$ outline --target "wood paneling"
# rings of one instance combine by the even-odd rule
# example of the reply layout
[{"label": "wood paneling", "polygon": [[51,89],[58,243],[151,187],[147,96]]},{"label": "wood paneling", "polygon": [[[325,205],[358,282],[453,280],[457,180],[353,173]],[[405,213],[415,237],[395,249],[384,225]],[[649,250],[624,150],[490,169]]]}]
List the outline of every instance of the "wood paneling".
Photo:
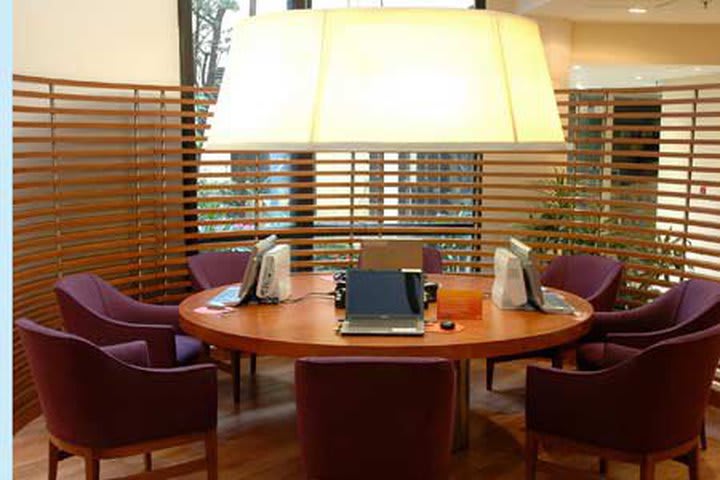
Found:
[{"label": "wood paneling", "polygon": [[[293,247],[293,266],[298,269],[333,270],[354,264],[360,239],[366,236],[413,236],[442,249],[447,272],[491,275],[493,249],[506,244],[508,235],[516,234],[538,249],[543,263],[559,253],[595,253],[619,257],[629,267],[618,307],[639,305],[684,278],[720,278],[720,85],[697,85],[634,89],[562,90],[557,95],[570,150],[494,152],[400,155],[357,152],[298,156],[296,152],[232,152],[205,154],[201,146],[213,121],[208,109],[215,90],[188,87],[101,83],[16,75],[14,93],[15,317],[27,316],[53,327],[61,326],[51,288],[60,275],[93,270],[128,293],[150,302],[179,302],[188,292],[186,254],[248,245],[273,232]],[[39,413],[22,348],[16,338],[14,360],[15,428]]]}]

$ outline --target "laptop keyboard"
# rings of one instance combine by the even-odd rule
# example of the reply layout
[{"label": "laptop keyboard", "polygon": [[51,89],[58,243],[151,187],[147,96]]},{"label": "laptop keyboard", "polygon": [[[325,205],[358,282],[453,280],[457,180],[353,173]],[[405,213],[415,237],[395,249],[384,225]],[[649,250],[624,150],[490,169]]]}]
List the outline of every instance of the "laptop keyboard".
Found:
[{"label": "laptop keyboard", "polygon": [[552,292],[544,292],[544,303],[543,307],[550,310],[562,312],[572,312],[574,309],[560,296]]},{"label": "laptop keyboard", "polygon": [[417,319],[394,319],[390,320],[386,319],[362,319],[364,320],[352,321],[349,323],[348,328],[355,332],[366,332],[371,333],[381,330],[404,329],[415,329],[419,323]]},{"label": "laptop keyboard", "polygon": [[224,305],[230,305],[237,304],[240,291],[240,286],[233,286],[225,289],[219,294],[212,298],[209,305],[215,305],[219,306]]}]

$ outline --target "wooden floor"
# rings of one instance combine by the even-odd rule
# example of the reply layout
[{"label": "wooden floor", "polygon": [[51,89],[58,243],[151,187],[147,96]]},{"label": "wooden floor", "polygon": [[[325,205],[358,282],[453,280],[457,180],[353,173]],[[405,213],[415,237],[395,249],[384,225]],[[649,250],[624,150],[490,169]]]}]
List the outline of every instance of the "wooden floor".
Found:
[{"label": "wooden floor", "polygon": [[[243,379],[242,401],[238,409],[232,405],[230,377],[225,373],[219,372],[219,458],[221,479],[304,479],[295,430],[295,417],[291,360],[264,357],[259,360],[256,380]],[[474,361],[472,375],[473,385],[471,411],[471,449],[455,458],[453,478],[457,480],[474,479],[523,479],[523,462],[522,458],[524,427],[523,411],[524,395],[524,361],[499,364],[496,368],[496,392],[489,393],[484,390],[483,361]],[[14,436],[14,479],[47,479],[47,442],[43,419],[37,419]],[[537,479],[577,480],[599,478],[596,458],[543,451],[541,464]],[[720,479],[720,442],[716,439],[720,430],[720,415],[712,408],[708,415],[710,447],[701,457],[701,478],[705,480]],[[101,462],[101,479],[140,473],[143,467],[142,456]],[[170,449],[154,454],[154,464],[159,467],[202,455],[202,446],[198,445]],[[657,479],[687,479],[687,468],[675,462],[664,462],[658,466]],[[638,479],[640,471],[635,466],[610,462],[607,479]],[[58,479],[83,478],[83,465],[80,459],[70,458],[60,463]],[[189,479],[205,479],[204,472],[182,477]]]}]

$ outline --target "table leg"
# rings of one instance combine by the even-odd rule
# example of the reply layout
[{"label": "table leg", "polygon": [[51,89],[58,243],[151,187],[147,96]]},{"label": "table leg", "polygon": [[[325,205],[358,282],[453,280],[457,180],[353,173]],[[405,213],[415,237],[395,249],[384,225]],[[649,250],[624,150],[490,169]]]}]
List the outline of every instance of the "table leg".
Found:
[{"label": "table leg", "polygon": [[236,351],[231,351],[231,371],[233,387],[233,399],[235,404],[239,404],[240,400],[240,352]]},{"label": "table leg", "polygon": [[470,392],[470,360],[455,360],[456,390],[456,398],[454,428],[453,439],[453,452],[459,452],[469,449],[469,414]]},{"label": "table leg", "polygon": [[253,352],[250,356],[250,372],[252,376],[256,375],[256,371],[257,355]]}]

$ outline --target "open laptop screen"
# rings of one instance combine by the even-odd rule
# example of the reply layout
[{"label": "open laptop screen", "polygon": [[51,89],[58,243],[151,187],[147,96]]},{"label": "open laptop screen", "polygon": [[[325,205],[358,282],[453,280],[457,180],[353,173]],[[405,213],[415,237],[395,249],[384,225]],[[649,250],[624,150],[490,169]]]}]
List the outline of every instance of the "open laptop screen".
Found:
[{"label": "open laptop screen", "polygon": [[423,311],[423,295],[422,274],[417,272],[358,270],[349,270],[347,277],[347,289],[346,314],[348,318],[360,316],[383,316],[387,315],[398,316],[422,315]]}]

